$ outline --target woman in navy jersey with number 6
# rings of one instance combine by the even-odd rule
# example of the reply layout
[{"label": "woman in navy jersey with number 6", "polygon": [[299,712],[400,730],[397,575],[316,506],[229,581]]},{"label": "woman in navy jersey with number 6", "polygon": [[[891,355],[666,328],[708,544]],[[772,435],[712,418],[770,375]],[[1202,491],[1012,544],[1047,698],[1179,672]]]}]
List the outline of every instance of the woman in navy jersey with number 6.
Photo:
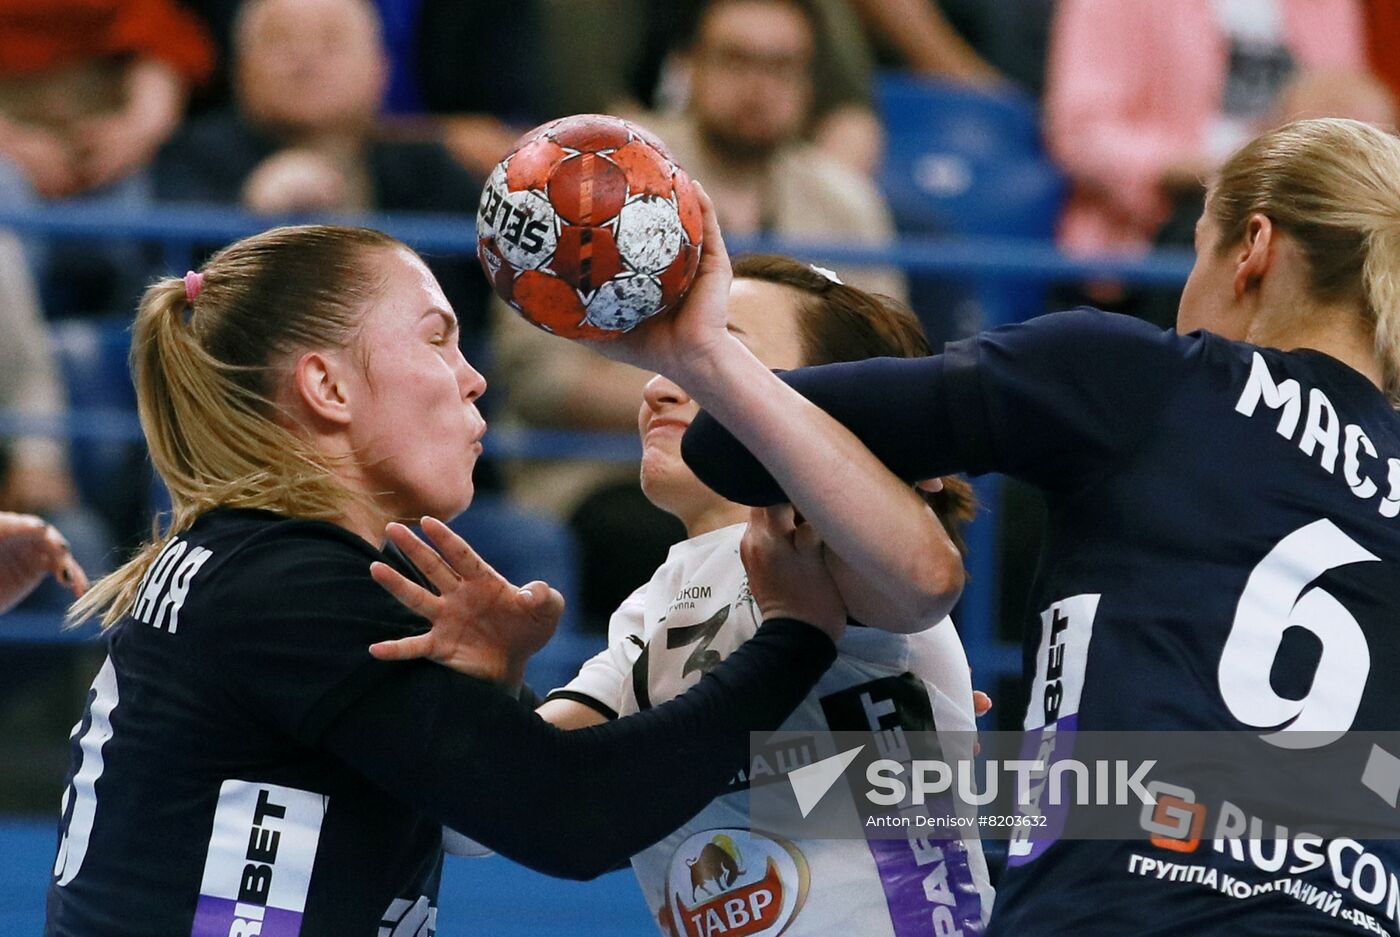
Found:
[{"label": "woman in navy jersey with number 6", "polygon": [[[669,375],[706,409],[685,436],[684,456],[699,477],[728,499],[755,505],[791,501],[835,552],[887,565],[907,560],[902,516],[884,490],[865,484],[886,466],[907,480],[959,471],[1007,473],[1039,486],[1049,502],[1049,527],[1027,642],[1028,683],[1053,671],[1056,706],[1033,698],[1025,720],[1027,730],[1234,730],[1260,748],[1318,745],[1322,733],[1396,728],[1400,689],[1391,677],[1400,662],[1400,373],[1400,140],[1363,123],[1319,119],[1286,125],[1255,139],[1229,160],[1211,184],[1175,332],[1092,310],[1066,312],[978,335],[931,359],[881,359],[771,374],[725,332],[723,278],[700,282],[684,310],[602,350]],[[1400,934],[1400,850],[1395,843],[1288,840],[1283,855],[1217,832],[1213,813],[1202,835],[1169,842],[1014,841],[989,933],[1001,935],[1257,935],[1355,933],[1357,926]],[[1395,797],[1360,773],[1335,781],[1347,798]],[[1169,863],[1181,865],[1181,875],[1143,874]]]}]

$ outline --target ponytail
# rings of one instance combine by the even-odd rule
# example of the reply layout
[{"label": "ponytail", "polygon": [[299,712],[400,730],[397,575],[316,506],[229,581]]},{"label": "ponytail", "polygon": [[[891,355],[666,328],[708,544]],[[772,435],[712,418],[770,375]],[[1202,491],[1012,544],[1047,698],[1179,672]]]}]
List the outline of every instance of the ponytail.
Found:
[{"label": "ponytail", "polygon": [[152,463],[170,493],[173,511],[163,530],[158,521],[151,540],[131,560],[96,584],[69,612],[70,625],[100,615],[105,628],[127,613],[151,564],[170,539],[188,530],[202,514],[216,507],[263,509],[299,518],[330,519],[341,515],[358,497],[340,480],[335,463],[278,420],[275,398],[280,365],[301,348],[343,347],[350,342],[377,284],[362,256],[366,249],[404,247],[386,235],[363,229],[312,226],[273,230],[228,247],[207,263],[197,295],[189,292],[184,278],[164,277],[146,290],[133,324],[131,358],[140,419]]}]

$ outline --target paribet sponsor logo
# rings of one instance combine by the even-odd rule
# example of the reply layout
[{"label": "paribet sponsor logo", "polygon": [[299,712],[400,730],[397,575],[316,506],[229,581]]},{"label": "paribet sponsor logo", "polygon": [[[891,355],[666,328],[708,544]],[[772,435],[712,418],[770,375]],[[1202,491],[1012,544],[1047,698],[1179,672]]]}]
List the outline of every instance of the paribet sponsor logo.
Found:
[{"label": "paribet sponsor logo", "polygon": [[746,829],[726,828],[701,831],[684,840],[672,856],[667,879],[667,902],[658,915],[661,930],[670,937],[778,937],[792,924],[804,905],[810,888],[810,871],[804,854],[791,842]]}]

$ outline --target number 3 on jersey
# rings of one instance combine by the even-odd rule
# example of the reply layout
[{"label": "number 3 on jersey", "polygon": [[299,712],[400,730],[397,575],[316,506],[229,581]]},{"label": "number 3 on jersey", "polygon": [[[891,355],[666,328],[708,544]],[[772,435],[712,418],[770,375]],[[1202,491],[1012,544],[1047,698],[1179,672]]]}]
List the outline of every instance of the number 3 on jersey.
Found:
[{"label": "number 3 on jersey", "polygon": [[64,792],[61,806],[62,834],[53,874],[57,877],[59,887],[71,883],[80,870],[88,848],[97,806],[95,784],[104,771],[103,747],[112,737],[111,715],[118,702],[118,690],[113,662],[108,657],[94,681],[85,720],[74,728],[73,735],[78,738],[80,756],[69,786]]}]

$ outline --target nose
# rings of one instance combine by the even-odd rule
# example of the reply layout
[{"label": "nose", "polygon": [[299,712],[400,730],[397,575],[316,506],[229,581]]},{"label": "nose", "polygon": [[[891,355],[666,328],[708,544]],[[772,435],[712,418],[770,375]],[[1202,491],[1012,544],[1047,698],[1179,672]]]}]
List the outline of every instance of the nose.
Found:
[{"label": "nose", "polygon": [[463,399],[468,402],[474,402],[484,394],[487,386],[486,379],[463,356],[458,371],[458,380]]},{"label": "nose", "polygon": [[662,375],[657,374],[649,380],[644,389],[644,401],[653,412],[660,411],[663,407],[684,405],[690,401],[688,394],[674,382]]}]

